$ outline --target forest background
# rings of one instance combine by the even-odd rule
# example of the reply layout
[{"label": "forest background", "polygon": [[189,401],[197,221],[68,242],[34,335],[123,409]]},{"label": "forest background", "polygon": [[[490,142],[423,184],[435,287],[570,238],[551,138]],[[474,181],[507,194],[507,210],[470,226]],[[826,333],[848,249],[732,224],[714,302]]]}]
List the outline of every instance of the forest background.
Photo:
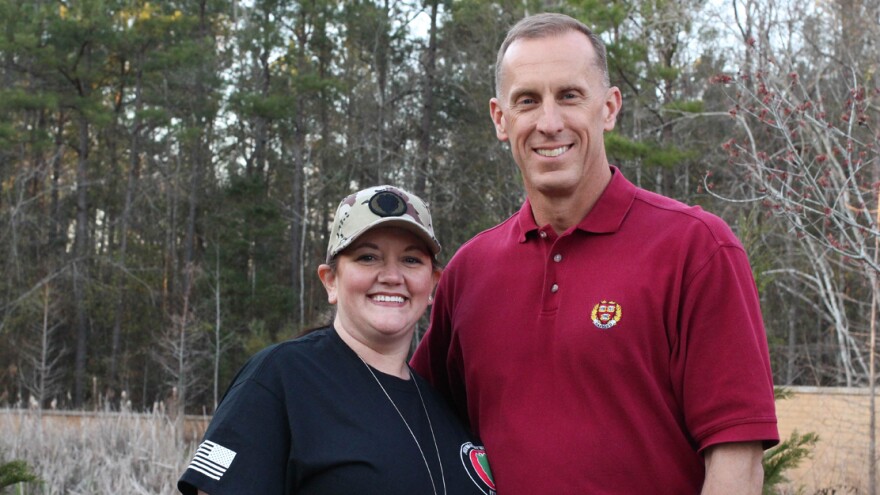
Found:
[{"label": "forest background", "polygon": [[749,252],[761,296],[777,385],[873,387],[878,280],[878,190],[880,183],[877,68],[880,63],[880,6],[873,0],[760,0],[490,1],[390,0],[368,1],[192,0],[149,2],[138,0],[0,0],[0,375],[0,407],[151,411],[158,406],[210,414],[238,367],[259,348],[330,321],[330,307],[314,271],[324,256],[329,225],[339,199],[359,188],[391,182],[428,199],[445,260],[467,239],[514,213],[524,200],[519,174],[506,146],[496,140],[488,115],[495,53],[508,27],[528,12],[567,12],[593,27],[608,44],[611,81],[622,90],[624,105],[615,131],[605,136],[610,160],[637,185],[709,210],[729,221]]}]

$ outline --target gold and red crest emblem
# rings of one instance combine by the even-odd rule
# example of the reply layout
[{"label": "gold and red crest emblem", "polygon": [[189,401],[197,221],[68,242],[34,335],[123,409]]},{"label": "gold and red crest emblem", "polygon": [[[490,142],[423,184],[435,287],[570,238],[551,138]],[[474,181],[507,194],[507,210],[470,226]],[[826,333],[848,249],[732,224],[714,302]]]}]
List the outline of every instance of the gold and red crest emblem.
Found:
[{"label": "gold and red crest emblem", "polygon": [[608,301],[604,300],[595,305],[591,314],[591,319],[594,325],[600,329],[608,329],[613,327],[620,321],[622,314],[622,310],[619,304],[614,301]]}]

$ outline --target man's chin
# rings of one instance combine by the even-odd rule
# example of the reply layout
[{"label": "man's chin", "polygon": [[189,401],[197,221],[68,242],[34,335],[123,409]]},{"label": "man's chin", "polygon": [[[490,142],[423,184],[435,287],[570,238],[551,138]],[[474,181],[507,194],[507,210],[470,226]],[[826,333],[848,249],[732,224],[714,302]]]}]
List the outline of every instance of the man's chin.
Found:
[{"label": "man's chin", "polygon": [[537,181],[531,189],[542,196],[549,197],[567,197],[576,193],[578,184],[573,181],[553,180],[545,180],[541,181]]}]

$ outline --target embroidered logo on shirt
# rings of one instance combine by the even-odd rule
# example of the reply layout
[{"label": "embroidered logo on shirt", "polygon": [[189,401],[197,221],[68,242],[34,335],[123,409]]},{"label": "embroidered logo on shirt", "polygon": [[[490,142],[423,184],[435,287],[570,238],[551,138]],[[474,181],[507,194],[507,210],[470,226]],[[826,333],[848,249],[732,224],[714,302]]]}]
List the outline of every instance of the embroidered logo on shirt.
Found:
[{"label": "embroidered logo on shirt", "polygon": [[211,441],[205,440],[198,448],[188,468],[201,473],[215,480],[219,480],[230,466],[236,456],[235,452]]},{"label": "embroidered logo on shirt", "polygon": [[477,486],[484,495],[495,495],[495,484],[488,461],[485,448],[481,446],[476,446],[470,442],[462,444],[460,452],[463,466],[471,479]]},{"label": "embroidered logo on shirt", "polygon": [[620,305],[613,301],[606,301],[604,300],[600,303],[595,305],[591,314],[591,319],[594,325],[600,329],[609,329],[615,326],[620,320],[622,315],[622,311]]}]

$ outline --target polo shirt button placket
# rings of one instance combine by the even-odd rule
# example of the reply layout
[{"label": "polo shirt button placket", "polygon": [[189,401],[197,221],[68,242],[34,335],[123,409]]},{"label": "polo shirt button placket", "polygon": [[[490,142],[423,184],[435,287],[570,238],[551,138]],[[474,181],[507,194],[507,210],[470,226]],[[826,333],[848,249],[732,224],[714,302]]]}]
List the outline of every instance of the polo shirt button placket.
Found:
[{"label": "polo shirt button placket", "polygon": [[556,245],[560,239],[551,232],[543,230],[539,230],[538,235],[541,240],[549,243],[545,245],[550,255],[545,262],[545,266],[544,281],[552,281],[549,287],[545,286],[545,292],[543,298],[543,305],[542,314],[554,321],[558,309],[559,297],[558,293],[560,288],[556,280],[559,267],[557,264],[561,261],[562,257],[561,253],[556,252]]},{"label": "polo shirt button placket", "polygon": [[[552,258],[555,263],[557,263],[561,262],[563,258],[562,254],[558,253],[557,253]],[[554,283],[551,287],[551,293],[555,293],[554,294],[558,292],[559,288],[558,284]]]}]

